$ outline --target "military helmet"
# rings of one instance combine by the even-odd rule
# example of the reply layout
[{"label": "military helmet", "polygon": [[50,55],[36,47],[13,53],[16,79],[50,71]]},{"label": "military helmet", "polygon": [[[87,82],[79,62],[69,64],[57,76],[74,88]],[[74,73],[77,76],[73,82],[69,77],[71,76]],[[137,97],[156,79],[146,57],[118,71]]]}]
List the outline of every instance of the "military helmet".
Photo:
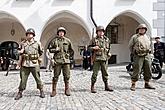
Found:
[{"label": "military helmet", "polygon": [[104,32],[105,31],[103,26],[97,26],[96,29],[96,33],[99,31],[103,31]]},{"label": "military helmet", "polygon": [[59,27],[57,30],[57,36],[59,32],[59,31],[63,31],[65,35],[66,33],[66,29],[63,27]]},{"label": "military helmet", "polygon": [[137,27],[136,31],[138,31],[140,29],[145,29],[147,32],[147,26],[145,24],[141,24]]},{"label": "military helmet", "polygon": [[33,36],[35,36],[35,32],[33,28],[29,28],[28,30],[27,28],[26,35],[27,37],[27,34],[33,34]]}]

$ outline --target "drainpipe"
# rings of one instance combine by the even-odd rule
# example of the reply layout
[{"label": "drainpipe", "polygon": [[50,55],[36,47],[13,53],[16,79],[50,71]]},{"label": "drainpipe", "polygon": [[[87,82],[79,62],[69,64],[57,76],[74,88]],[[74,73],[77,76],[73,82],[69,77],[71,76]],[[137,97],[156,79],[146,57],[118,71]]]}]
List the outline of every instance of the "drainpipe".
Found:
[{"label": "drainpipe", "polygon": [[[92,21],[95,26],[96,29],[97,25],[93,17],[93,0],[90,0],[90,17]],[[92,39],[94,36],[94,27],[92,30]]]},{"label": "drainpipe", "polygon": [[97,25],[93,17],[93,0],[90,0],[90,17],[92,21],[95,26],[96,28],[97,26]]}]

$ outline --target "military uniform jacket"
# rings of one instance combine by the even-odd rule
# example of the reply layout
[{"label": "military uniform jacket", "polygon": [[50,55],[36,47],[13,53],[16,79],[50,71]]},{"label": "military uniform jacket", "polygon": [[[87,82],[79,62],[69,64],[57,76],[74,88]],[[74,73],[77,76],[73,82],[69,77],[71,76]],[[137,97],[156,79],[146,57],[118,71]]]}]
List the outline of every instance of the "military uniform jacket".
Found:
[{"label": "military uniform jacket", "polygon": [[[109,57],[110,53],[110,42],[109,38],[105,37],[107,36],[99,37],[97,36],[91,40],[89,46],[92,51],[92,54],[95,55],[95,59],[93,60],[97,61],[102,60],[102,61],[106,61],[110,56]],[[95,46],[99,46],[100,49],[96,51],[94,50],[92,49],[94,48],[91,48]]]},{"label": "military uniform jacket", "polygon": [[56,37],[50,42],[49,47],[48,46],[50,52],[53,53],[54,53],[54,60],[56,64],[63,64],[70,63],[70,57],[73,57],[74,54],[73,47],[71,42],[68,38],[64,37],[60,37],[58,36]]},{"label": "military uniform jacket", "polygon": [[150,37],[145,34],[144,35],[136,34],[132,36],[129,42],[129,48],[131,52],[131,53],[135,54],[139,56],[144,56],[148,54],[151,50],[151,41]]},{"label": "military uniform jacket", "polygon": [[31,40],[33,41],[28,42],[30,41],[27,41],[24,43],[23,44],[24,49],[23,58],[22,66],[29,67],[34,67],[39,65],[39,61],[38,63],[39,58],[42,54],[43,53],[43,49],[41,48],[41,44],[33,39]]}]

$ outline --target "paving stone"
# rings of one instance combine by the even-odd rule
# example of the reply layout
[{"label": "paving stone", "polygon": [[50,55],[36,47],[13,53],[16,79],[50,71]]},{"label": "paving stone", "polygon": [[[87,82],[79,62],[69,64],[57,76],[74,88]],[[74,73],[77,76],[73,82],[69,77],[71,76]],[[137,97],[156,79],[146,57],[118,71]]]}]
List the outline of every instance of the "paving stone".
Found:
[{"label": "paving stone", "polygon": [[[51,83],[53,73],[47,72],[46,74],[45,70],[41,70],[41,77],[44,83],[44,89],[46,97],[41,99],[39,96],[39,92],[36,88],[36,84],[34,79],[32,75],[30,75],[28,81],[26,90],[23,92],[23,96],[19,101],[14,100],[14,96],[15,97],[18,90],[19,80],[20,82],[19,75],[19,71],[10,71],[8,76],[4,76],[5,72],[0,70],[0,110],[165,110],[165,95],[164,91],[165,85],[165,78],[164,73],[161,79],[157,80],[151,80],[151,84],[156,87],[156,90],[150,90],[144,89],[144,83],[143,79],[139,79],[136,86],[136,91],[130,91],[131,80],[129,74],[126,72],[125,67],[127,65],[110,65],[108,68],[109,78],[108,82],[113,88],[115,92],[110,92],[104,91],[104,84],[102,80],[101,72],[99,72],[96,84],[95,85],[97,91],[96,95],[90,92],[91,79],[92,71],[83,70],[83,72],[81,68],[76,68],[71,71],[70,85],[71,89],[71,96],[67,97],[64,93],[64,85],[63,76],[61,73],[57,86],[57,95],[54,97],[50,97],[51,89]],[[164,67],[162,71],[165,71]]]}]

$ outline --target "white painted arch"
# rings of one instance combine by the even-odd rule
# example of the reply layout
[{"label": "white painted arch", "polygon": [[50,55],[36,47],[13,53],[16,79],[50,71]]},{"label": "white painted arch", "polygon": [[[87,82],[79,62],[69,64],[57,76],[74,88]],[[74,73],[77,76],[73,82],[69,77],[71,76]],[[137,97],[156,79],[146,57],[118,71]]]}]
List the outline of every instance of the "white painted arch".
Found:
[{"label": "white painted arch", "polygon": [[[57,29],[57,28],[61,26],[65,27],[67,32],[66,35],[71,41],[72,41],[75,53],[74,57],[76,58],[74,59],[80,59],[81,57],[79,53],[78,47],[81,46],[88,45],[91,35],[90,29],[89,28],[86,24],[84,20],[79,16],[75,14],[72,12],[65,10],[64,10],[55,14],[50,17],[49,18],[45,24],[42,29],[42,33],[41,34],[40,40],[44,48],[44,50],[46,50],[50,41],[52,40],[55,35],[56,37]],[[46,61],[45,55],[44,56],[44,65]]]},{"label": "white painted arch", "polygon": [[[0,38],[1,42],[6,41],[14,41],[19,42],[22,36],[23,37],[25,34],[25,30],[24,26],[23,26],[21,21],[16,17],[12,14],[8,12],[4,11],[0,11],[0,26],[1,24],[0,29]],[[10,32],[12,28],[12,24],[13,26],[14,31],[15,29],[15,34],[12,36]]]},{"label": "white painted arch", "polygon": [[135,11],[131,10],[126,10],[119,12],[114,15],[112,16],[114,17],[110,16],[109,19],[106,20],[106,26],[105,26],[106,28],[108,24],[115,18],[121,15],[125,15],[130,17],[136,20],[139,24],[143,23],[147,25],[148,29],[148,33],[151,37],[152,33],[152,30],[151,25],[142,15]]},{"label": "white painted arch", "polygon": [[112,17],[112,15],[109,19],[109,21],[107,21],[106,27],[111,23],[115,21],[118,25],[119,23],[118,38],[118,43],[116,44],[112,44],[111,51],[112,55],[115,55],[116,57],[116,63],[129,62],[129,57],[130,52],[128,47],[128,43],[130,39],[130,38],[134,33],[135,35],[135,31],[138,25],[142,23],[146,24],[148,28],[147,34],[151,36],[152,33],[151,26],[148,21],[139,14],[138,13],[131,10],[125,10],[127,11],[123,11],[119,13]]},{"label": "white painted arch", "polygon": [[63,11],[58,11],[58,12],[49,17],[48,18],[45,23],[45,24],[41,30],[43,30],[40,32],[43,32],[48,25],[54,21],[58,20],[56,19],[65,18],[63,17],[68,18],[72,20],[71,22],[74,22],[78,24],[79,24],[87,31],[88,35],[91,35],[90,29],[86,24],[84,20],[78,15],[68,10],[61,10]]}]

